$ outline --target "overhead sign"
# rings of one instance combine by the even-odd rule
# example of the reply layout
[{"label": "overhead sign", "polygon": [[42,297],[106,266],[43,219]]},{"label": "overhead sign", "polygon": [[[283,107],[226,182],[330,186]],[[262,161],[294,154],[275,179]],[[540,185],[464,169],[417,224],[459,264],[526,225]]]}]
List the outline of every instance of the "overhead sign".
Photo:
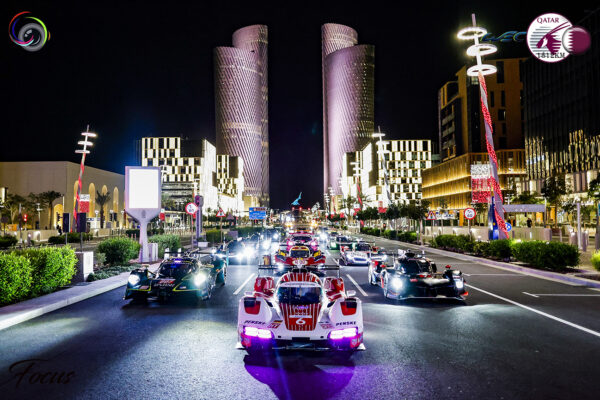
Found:
[{"label": "overhead sign", "polygon": [[90,202],[90,194],[80,194],[79,207],[79,208],[78,212],[83,213],[87,213],[89,212]]},{"label": "overhead sign", "polygon": [[225,217],[225,213],[223,212],[222,208],[219,208],[218,213],[217,211],[216,217],[222,218],[220,217]]},{"label": "overhead sign", "polygon": [[265,207],[250,207],[249,210],[249,219],[252,220],[262,220],[266,219],[266,214],[267,208]]},{"label": "overhead sign", "polygon": [[186,213],[190,215],[194,215],[196,214],[198,210],[198,206],[194,203],[190,203],[192,202],[188,203],[187,202],[185,209]]},{"label": "overhead sign", "polygon": [[476,216],[476,210],[472,208],[466,208],[464,211],[464,218],[471,220],[475,218]]},{"label": "overhead sign", "polygon": [[429,220],[437,220],[436,215],[434,211],[429,211],[426,219]]}]

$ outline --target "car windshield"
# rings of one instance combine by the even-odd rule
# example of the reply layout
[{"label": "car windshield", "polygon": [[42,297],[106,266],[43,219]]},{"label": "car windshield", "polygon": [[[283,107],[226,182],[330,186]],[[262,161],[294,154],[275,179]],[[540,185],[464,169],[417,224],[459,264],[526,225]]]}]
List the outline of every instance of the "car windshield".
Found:
[{"label": "car windshield", "polygon": [[369,245],[365,243],[358,243],[356,247],[356,250],[359,251],[370,251],[370,245]]},{"label": "car windshield", "polygon": [[290,257],[295,258],[308,258],[309,256],[310,255],[308,250],[304,249],[300,250],[291,250],[290,255]]},{"label": "car windshield", "polygon": [[298,241],[302,241],[304,242],[312,240],[310,236],[304,236],[298,235],[293,237],[293,240]]},{"label": "car windshield", "polygon": [[160,278],[171,278],[180,279],[191,272],[193,268],[193,263],[183,262],[179,263],[175,262],[168,262],[161,265],[160,269],[158,274]]},{"label": "car windshield", "polygon": [[346,237],[344,236],[340,236],[335,239],[339,242],[350,242],[350,240]]},{"label": "car windshield", "polygon": [[422,272],[430,272],[430,267],[428,262],[424,260],[406,260],[399,263],[398,269],[402,269],[404,273],[411,274],[416,274]]},{"label": "car windshield", "polygon": [[278,299],[280,303],[291,304],[295,305],[302,304],[315,304],[321,302],[321,288],[317,287],[280,287],[277,292]]}]

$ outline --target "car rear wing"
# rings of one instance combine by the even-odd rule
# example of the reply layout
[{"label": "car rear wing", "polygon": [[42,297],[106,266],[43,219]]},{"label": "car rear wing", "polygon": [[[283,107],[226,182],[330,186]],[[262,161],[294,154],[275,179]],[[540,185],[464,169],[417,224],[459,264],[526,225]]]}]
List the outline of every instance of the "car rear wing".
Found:
[{"label": "car rear wing", "polygon": [[[300,268],[306,269],[309,272],[326,274],[329,271],[334,271],[337,273],[337,277],[340,277],[340,272],[341,268],[337,265],[333,264],[334,265],[312,265],[299,267],[297,266],[286,266],[288,270]],[[276,265],[258,265],[258,276],[262,272],[281,272],[282,270],[280,266]]]}]

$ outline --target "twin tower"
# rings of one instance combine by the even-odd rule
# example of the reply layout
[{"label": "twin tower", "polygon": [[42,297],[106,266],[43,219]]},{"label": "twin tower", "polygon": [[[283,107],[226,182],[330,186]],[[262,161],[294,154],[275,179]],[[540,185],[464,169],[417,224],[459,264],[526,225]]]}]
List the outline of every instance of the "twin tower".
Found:
[{"label": "twin tower", "polygon": [[[256,197],[263,206],[269,204],[268,58],[268,27],[263,25],[253,25],[236,30],[233,35],[233,47],[216,47],[214,53],[214,64],[217,153],[242,157],[244,165],[245,195]],[[324,24],[322,28],[323,133],[324,179],[324,193],[333,190],[336,194],[340,192],[339,182],[342,171],[342,161],[344,153],[358,150],[368,143],[374,130],[374,45],[358,45],[358,34],[353,28],[336,24]]]}]

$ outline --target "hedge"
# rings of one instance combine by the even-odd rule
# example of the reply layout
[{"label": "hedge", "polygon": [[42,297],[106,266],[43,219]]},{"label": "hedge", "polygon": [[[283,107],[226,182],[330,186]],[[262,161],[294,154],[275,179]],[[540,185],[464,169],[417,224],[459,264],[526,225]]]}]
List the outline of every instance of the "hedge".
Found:
[{"label": "hedge", "polygon": [[221,231],[217,229],[206,230],[206,240],[211,243],[217,243],[221,242]]},{"label": "hedge", "polygon": [[[435,248],[442,248],[453,251],[474,253],[477,255],[491,258],[504,259],[509,259],[512,257],[535,268],[542,268],[560,271],[564,270],[568,267],[574,267],[579,264],[580,254],[576,246],[558,242],[533,241],[497,240],[489,242],[475,242],[466,235],[439,235],[430,241],[430,245]],[[598,256],[598,262],[600,262],[600,256]]]},{"label": "hedge", "polygon": [[[48,244],[65,244],[65,238],[64,234],[59,236],[51,236],[48,240]],[[76,232],[69,232],[67,236],[68,243],[79,243],[81,234]],[[93,236],[91,233],[83,233],[83,240],[88,241],[92,240]]]},{"label": "hedge", "polygon": [[179,235],[166,234],[168,235],[154,235],[147,240],[151,243],[159,243],[158,255],[161,259],[164,255],[165,249],[167,248],[171,250],[177,249],[181,248],[181,241]]},{"label": "hedge", "polygon": [[14,236],[6,235],[8,236],[4,236],[0,237],[0,249],[3,249],[11,247],[15,245],[18,241],[16,237]]},{"label": "hedge", "polygon": [[234,230],[238,232],[238,237],[245,237],[250,236],[255,233],[259,233],[262,232],[263,228],[261,227],[248,226],[246,227],[239,227],[231,230]]},{"label": "hedge", "polygon": [[59,248],[51,248],[29,249],[13,252],[13,254],[23,256],[29,260],[32,272],[33,281],[30,294],[34,297],[53,292],[58,288],[69,284],[76,271],[77,259],[75,255],[75,251],[69,247],[64,246]]},{"label": "hedge", "polygon": [[596,270],[600,271],[600,251],[598,251],[592,255],[591,260],[592,265]]},{"label": "hedge", "polygon": [[[147,235],[150,236],[156,235],[160,235],[164,234],[165,230],[162,228],[153,228],[147,230]],[[138,238],[139,238],[140,233],[140,229],[126,229],[125,232],[126,236],[134,236]]]},{"label": "hedge", "polygon": [[106,264],[127,264],[130,260],[138,257],[140,248],[141,247],[139,243],[131,239],[122,237],[111,238],[106,239],[99,244],[97,248],[97,251],[106,255]]},{"label": "hedge", "polygon": [[29,293],[33,282],[31,265],[28,259],[22,256],[12,253],[0,253],[0,305],[10,304],[26,297]]}]

